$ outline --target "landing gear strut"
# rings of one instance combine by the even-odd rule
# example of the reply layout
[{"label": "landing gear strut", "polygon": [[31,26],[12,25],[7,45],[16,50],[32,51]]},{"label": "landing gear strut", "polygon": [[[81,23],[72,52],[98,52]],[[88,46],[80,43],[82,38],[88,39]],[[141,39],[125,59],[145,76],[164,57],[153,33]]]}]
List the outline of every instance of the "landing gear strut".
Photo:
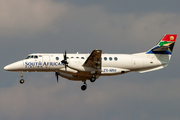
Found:
[{"label": "landing gear strut", "polygon": [[85,81],[84,83],[85,84],[81,86],[81,90],[84,91],[87,89],[87,85]]},{"label": "landing gear strut", "polygon": [[23,76],[23,72],[19,71],[20,77],[23,79],[20,80],[20,84],[23,84],[24,82]]}]

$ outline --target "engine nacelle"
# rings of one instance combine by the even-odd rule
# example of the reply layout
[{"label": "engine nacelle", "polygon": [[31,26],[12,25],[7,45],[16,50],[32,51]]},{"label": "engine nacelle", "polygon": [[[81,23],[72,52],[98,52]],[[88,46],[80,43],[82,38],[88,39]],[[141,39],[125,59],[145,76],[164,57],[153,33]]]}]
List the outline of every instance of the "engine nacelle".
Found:
[{"label": "engine nacelle", "polygon": [[69,59],[68,62],[68,67],[75,70],[80,71],[96,71],[96,69],[91,67],[87,67],[81,66],[84,64],[85,60],[83,59]]},{"label": "engine nacelle", "polygon": [[78,77],[77,75],[77,77],[72,75],[60,72],[59,75],[64,78],[75,81],[82,81],[87,79],[83,77]]}]

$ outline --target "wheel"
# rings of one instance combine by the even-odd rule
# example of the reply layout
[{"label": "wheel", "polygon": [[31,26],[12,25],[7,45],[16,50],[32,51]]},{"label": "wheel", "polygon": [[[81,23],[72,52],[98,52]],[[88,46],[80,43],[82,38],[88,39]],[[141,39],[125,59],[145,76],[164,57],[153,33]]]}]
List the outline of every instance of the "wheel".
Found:
[{"label": "wheel", "polygon": [[24,83],[24,79],[21,79],[20,82],[22,85]]},{"label": "wheel", "polygon": [[95,82],[96,78],[95,77],[91,77],[90,80],[91,82]]},{"label": "wheel", "polygon": [[85,91],[87,87],[86,85],[82,85],[81,88],[82,91]]}]

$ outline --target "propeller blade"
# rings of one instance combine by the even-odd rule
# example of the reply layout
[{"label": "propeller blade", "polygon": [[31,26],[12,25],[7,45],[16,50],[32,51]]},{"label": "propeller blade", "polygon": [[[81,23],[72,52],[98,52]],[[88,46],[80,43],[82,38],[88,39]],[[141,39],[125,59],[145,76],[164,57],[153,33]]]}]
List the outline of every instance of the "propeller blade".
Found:
[{"label": "propeller blade", "polygon": [[63,63],[65,66],[65,70],[67,70],[67,63],[68,65],[67,60],[66,49],[65,52],[63,56],[65,58],[60,62]]},{"label": "propeller blade", "polygon": [[57,72],[55,72],[55,75],[57,79],[57,83],[58,81],[58,77],[59,73]]},{"label": "propeller blade", "polygon": [[67,60],[66,51],[65,49],[65,60]]},{"label": "propeller blade", "polygon": [[65,49],[64,60],[65,62],[67,60],[66,51]]}]

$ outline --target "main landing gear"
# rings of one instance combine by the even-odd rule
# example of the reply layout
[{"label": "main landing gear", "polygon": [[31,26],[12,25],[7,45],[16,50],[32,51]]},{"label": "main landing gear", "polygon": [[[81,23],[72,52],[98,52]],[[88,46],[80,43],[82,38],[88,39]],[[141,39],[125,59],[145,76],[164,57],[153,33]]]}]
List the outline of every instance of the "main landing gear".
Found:
[{"label": "main landing gear", "polygon": [[90,79],[91,82],[95,82],[96,80],[96,76],[94,74]]},{"label": "main landing gear", "polygon": [[[81,86],[81,90],[84,91],[88,88],[87,87],[86,81],[82,81],[84,82],[84,85]],[[93,75],[90,79],[91,82],[95,82],[96,80],[96,75]]]},{"label": "main landing gear", "polygon": [[23,79],[20,80],[20,84],[23,84],[24,82],[23,76],[23,72],[19,71],[20,77]]}]

